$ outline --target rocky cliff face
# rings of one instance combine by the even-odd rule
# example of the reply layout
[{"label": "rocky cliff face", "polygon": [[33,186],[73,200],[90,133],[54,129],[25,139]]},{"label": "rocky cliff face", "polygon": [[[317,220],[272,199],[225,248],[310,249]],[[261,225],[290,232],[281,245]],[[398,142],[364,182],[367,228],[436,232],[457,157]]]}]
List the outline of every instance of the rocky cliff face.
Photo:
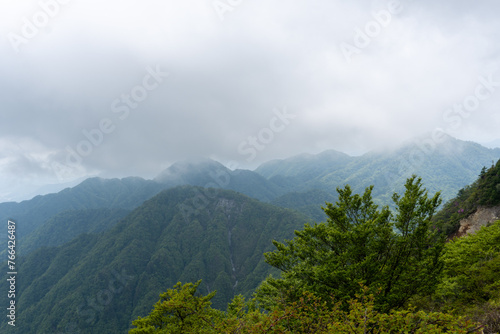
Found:
[{"label": "rocky cliff face", "polygon": [[472,234],[478,231],[482,226],[486,226],[500,219],[500,206],[497,206],[488,208],[484,207],[479,207],[476,212],[461,221],[459,230],[456,236],[460,237],[468,234]]}]

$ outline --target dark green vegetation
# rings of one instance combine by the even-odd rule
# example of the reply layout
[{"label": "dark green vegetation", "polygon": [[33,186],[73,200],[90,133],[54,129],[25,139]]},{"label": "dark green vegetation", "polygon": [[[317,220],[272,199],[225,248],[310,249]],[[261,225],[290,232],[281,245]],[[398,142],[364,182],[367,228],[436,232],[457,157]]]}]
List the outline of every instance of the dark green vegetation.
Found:
[{"label": "dark green vegetation", "polygon": [[[105,232],[98,234],[83,234],[62,246],[39,248],[20,261],[19,272],[17,303],[18,313],[17,330],[23,333],[58,333],[74,327],[80,329],[82,333],[113,333],[122,332],[128,328],[132,320],[148,312],[160,293],[180,280],[189,281],[204,280],[199,289],[204,294],[217,290],[214,306],[223,308],[237,294],[250,294],[271,271],[271,267],[265,264],[263,253],[272,249],[272,239],[283,240],[292,236],[294,230],[302,227],[307,222],[305,218],[293,211],[272,206],[231,191],[184,186],[167,190],[147,201]],[[184,206],[192,207],[195,203],[199,204],[194,212],[186,216]],[[1,281],[0,288],[7,292],[6,281]],[[4,321],[0,331],[5,333],[8,329]],[[199,202],[199,194],[204,194],[206,201]],[[5,305],[7,298],[2,294],[1,302]]]},{"label": "dark green vegetation", "polygon": [[139,318],[133,322],[134,328],[130,330],[129,334],[180,333],[197,333],[201,334],[240,333],[254,334],[269,333],[277,334],[290,333],[344,334],[393,333],[481,333],[482,326],[467,319],[439,312],[429,312],[410,310],[394,310],[389,313],[381,313],[374,309],[373,295],[367,295],[366,289],[362,289],[362,293],[350,301],[347,310],[343,310],[338,302],[329,307],[322,299],[310,293],[305,292],[297,302],[288,303],[280,299],[274,300],[274,304],[268,312],[263,312],[258,308],[259,304],[254,300],[247,302],[239,295],[229,304],[226,312],[213,309],[210,301],[214,294],[199,296],[196,291],[200,281],[195,284],[189,283],[182,285],[178,283],[175,287],[162,294],[149,315],[143,318]]},{"label": "dark green vegetation", "polygon": [[472,214],[480,207],[491,207],[500,205],[500,160],[489,168],[483,167],[477,180],[473,183],[459,190],[457,196],[446,203],[441,211],[435,218],[438,226],[443,229],[447,235],[453,235],[458,229],[460,225],[460,221]]},{"label": "dark green vegetation", "polygon": [[96,178],[88,179],[77,186],[73,188],[68,188],[56,194],[51,194],[42,196],[38,196],[28,201],[24,201],[19,203],[0,203],[0,216],[2,220],[13,219],[19,223],[16,231],[19,238],[25,237],[39,227],[49,219],[60,213],[70,210],[99,209],[103,208],[132,209],[138,206],[147,199],[161,191],[162,187],[155,182],[142,179],[142,178],[131,177],[129,178],[104,180],[106,179]]},{"label": "dark green vegetation", "polygon": [[[230,170],[219,163],[208,159],[173,164],[152,181],[135,177],[107,180],[99,178],[88,179],[76,187],[66,189],[56,194],[35,197],[31,200],[18,203],[0,203],[0,220],[13,219],[19,222],[17,230],[18,237],[22,239],[29,236],[32,240],[38,238],[35,231],[56,215],[69,210],[103,209],[119,209],[132,210],[162,190],[181,185],[191,185],[234,190],[254,198],[280,206],[297,210],[313,221],[321,221],[326,218],[321,208],[327,202],[333,202],[337,199],[336,187],[349,184],[355,192],[362,192],[368,185],[374,185],[373,198],[375,203],[381,205],[392,203],[390,196],[394,192],[402,192],[405,179],[414,173],[421,176],[426,181],[429,191],[434,192],[440,191],[444,200],[452,198],[459,189],[473,182],[481,168],[500,158],[500,149],[488,149],[473,143],[460,141],[449,137],[444,143],[420,146],[416,144],[408,144],[399,149],[389,153],[368,153],[359,157],[353,157],[334,151],[326,151],[317,155],[302,155],[284,160],[278,160],[263,164],[254,172],[246,170]],[[31,245],[20,251],[36,248]],[[1,248],[0,255],[5,254],[5,247]],[[90,233],[92,229],[80,231]]]},{"label": "dark green vegetation", "polygon": [[285,243],[275,242],[276,250],[266,254],[266,262],[282,270],[282,277],[277,279],[270,277],[259,287],[255,298],[246,303],[243,297],[237,296],[224,312],[212,308],[210,302],[216,293],[200,296],[195,294],[201,282],[177,285],[162,295],[148,316],[135,320],[130,334],[151,333],[422,333],[484,333],[499,333],[500,326],[500,221],[475,233],[444,245],[445,235],[440,235],[432,225],[431,219],[440,202],[438,193],[430,198],[419,180],[413,177],[406,181],[404,196],[392,195],[397,212],[391,213],[386,206],[380,210],[373,204],[371,197],[372,188],[367,188],[363,195],[353,195],[349,186],[339,190],[339,199],[335,205],[329,203],[325,211],[329,218],[326,223],[305,226],[304,230],[295,232],[296,238]]},{"label": "dark green vegetation", "polygon": [[[440,191],[445,202],[455,196],[459,189],[475,181],[478,173],[482,167],[491,165],[491,161],[497,161],[500,157],[500,149],[488,149],[474,143],[457,140],[451,137],[444,138],[442,143],[437,144],[425,137],[415,143],[409,143],[396,150],[386,153],[371,152],[358,157],[350,157],[342,153],[334,151],[327,151],[317,155],[303,155],[283,160],[277,160],[266,163],[257,168],[256,172],[291,191],[303,192],[312,189],[319,189],[336,196],[335,188],[349,183],[354,192],[361,193],[368,185],[374,185],[373,196],[375,204],[384,205],[391,203],[391,197],[394,192],[403,193],[405,180],[415,174],[420,176],[426,183],[427,189],[433,193]],[[323,205],[324,201],[317,204]]]},{"label": "dark green vegetation", "polygon": [[429,198],[420,180],[412,177],[405,183],[405,192],[403,196],[394,194],[393,199],[396,209],[392,214],[387,206],[380,209],[373,203],[371,196],[373,187],[367,188],[362,196],[353,193],[348,185],[343,189],[338,188],[339,198],[336,204],[328,204],[325,209],[328,219],[326,223],[305,226],[302,231],[297,231],[294,239],[285,243],[275,241],[276,251],[265,254],[266,262],[282,271],[281,279],[268,278],[263,284],[260,293],[277,297],[285,291],[295,299],[307,291],[323,297],[336,296],[336,299],[345,302],[354,298],[361,285],[368,285],[370,293],[376,293],[375,307],[384,312],[404,306],[412,296],[432,292],[437,283],[437,279],[442,267],[439,257],[444,245],[444,238],[431,228],[431,219],[440,203],[439,193]]},{"label": "dark green vegetation", "polygon": [[[305,239],[317,242],[319,249],[295,248],[285,255],[292,261],[302,259],[291,266],[293,279],[306,268],[312,268],[315,273],[298,285],[293,282],[293,291],[279,301],[271,294],[259,305],[275,305],[275,318],[261,317],[261,326],[282,320],[308,323],[313,311],[308,309],[308,303],[327,303],[327,309],[345,313],[318,312],[320,320],[345,323],[337,315],[356,318],[369,308],[380,325],[387,309],[404,304],[397,312],[408,312],[401,291],[414,296],[408,300],[427,312],[439,309],[442,296],[428,295],[433,289],[440,261],[431,261],[439,243],[431,243],[429,248],[415,255],[403,246],[407,242],[423,250],[426,244],[422,238],[398,238],[389,227],[403,221],[395,214],[389,218],[383,204],[389,204],[392,210],[398,209],[391,198],[392,192],[405,193],[404,180],[407,174],[418,170],[431,194],[442,188],[445,200],[474,180],[483,166],[500,157],[500,150],[488,150],[475,144],[449,139],[421,156],[415,155],[416,146],[408,145],[395,152],[384,154],[370,153],[360,157],[351,157],[331,150],[317,155],[304,155],[263,165],[254,172],[245,170],[232,171],[218,163],[208,160],[174,164],[153,181],[136,178],[106,180],[95,178],[56,194],[36,197],[30,201],[0,204],[0,217],[15,219],[18,227],[19,275],[17,283],[18,331],[24,333],[114,333],[127,330],[134,318],[148,314],[159,294],[179,281],[203,282],[195,289],[204,296],[218,290],[211,300],[215,309],[222,310],[235,294],[250,296],[269,273],[278,278],[279,270],[264,263],[263,253],[273,249],[272,239],[278,240],[286,249],[289,245],[284,239],[293,237],[293,230],[300,230]],[[357,246],[338,245],[337,251],[344,251],[340,265],[332,269],[321,265],[327,252],[321,251],[321,228],[314,231],[314,222],[330,220],[323,224],[325,232],[331,233],[342,220],[342,212],[325,203],[340,200],[352,204],[361,198],[359,212],[376,215],[379,225],[367,226],[354,224],[346,235],[339,239]],[[471,286],[462,285],[474,296],[478,283],[489,282],[479,293],[482,297],[469,308],[463,307],[464,299],[459,298],[442,310],[449,311],[455,306],[484,316],[494,314],[496,296],[489,294],[496,285],[497,267],[494,260],[486,266],[486,272],[473,272],[482,279]],[[484,169],[480,179],[460,192],[459,197],[481,183],[473,204],[495,205],[498,170]],[[445,231],[472,210],[449,219],[445,211],[436,215],[435,226]],[[417,277],[423,284],[408,287],[390,283],[381,273],[391,272],[391,265],[395,276],[411,280]],[[399,251],[399,260],[387,260],[387,267],[379,273],[374,269],[379,258],[396,251],[384,249],[385,242]],[[431,212],[422,209],[421,234],[431,238],[425,242],[438,240],[434,233],[425,229]],[[358,285],[346,284],[348,277],[366,285],[366,294],[357,299],[353,296]],[[417,312],[394,315],[399,320],[408,317],[425,324]],[[229,188],[271,204],[265,204],[219,188]],[[318,284],[331,277],[339,284],[333,289]],[[363,190],[371,184],[376,186],[369,192],[373,202],[363,200]],[[420,264],[422,272],[398,264],[410,262]],[[437,280],[438,291],[448,291],[441,288],[442,277],[450,272],[446,269]],[[195,187],[171,188],[183,184],[213,187],[209,189]],[[323,299],[333,293],[342,295],[333,301]],[[341,197],[333,190],[339,186],[345,192]],[[309,254],[314,261],[307,262],[301,252]],[[383,294],[369,295],[383,286]],[[0,289],[6,290],[6,281],[0,281]],[[488,262],[491,254],[487,253],[481,263]],[[297,235],[292,243],[302,246]],[[0,301],[4,305],[7,297],[1,296]],[[305,221],[312,223],[304,230]],[[370,239],[372,231],[378,239]],[[327,264],[331,265],[331,257],[327,256]]]},{"label": "dark green vegetation", "polygon": [[56,215],[48,220],[36,230],[23,240],[17,249],[22,253],[28,253],[41,247],[58,246],[67,242],[84,233],[99,233],[107,230],[128,214],[131,210],[119,209],[115,208],[111,209],[103,208],[105,209],[96,209],[70,210]]}]

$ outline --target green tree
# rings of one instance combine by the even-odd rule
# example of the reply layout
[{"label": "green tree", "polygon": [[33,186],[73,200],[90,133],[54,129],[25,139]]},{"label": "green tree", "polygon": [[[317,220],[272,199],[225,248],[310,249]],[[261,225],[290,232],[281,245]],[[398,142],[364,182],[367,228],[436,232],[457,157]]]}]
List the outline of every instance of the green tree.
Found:
[{"label": "green tree", "polygon": [[205,296],[196,296],[195,294],[198,287],[201,282],[201,280],[196,283],[188,283],[183,285],[179,282],[171,289],[164,293],[160,294],[160,299],[154,306],[154,308],[150,314],[143,318],[140,317],[131,323],[137,327],[130,330],[129,334],[169,333],[220,333],[216,329],[216,323],[223,313],[212,308],[210,300],[215,296],[215,291]]},{"label": "green tree", "polygon": [[489,301],[500,305],[500,220],[490,226],[482,228],[474,234],[468,235],[461,238],[457,238],[446,244],[445,251],[442,256],[445,265],[443,273],[443,278],[437,289],[436,294],[441,303],[445,303],[454,308],[463,308],[464,306],[483,303]]},{"label": "green tree", "polygon": [[[348,306],[345,311],[341,309],[339,301],[331,300],[331,307],[321,298],[307,291],[303,292],[297,301],[289,302],[276,298],[273,308],[263,313],[254,299],[247,303],[242,296],[235,297],[226,312],[214,311],[206,301],[207,296],[196,297],[191,293],[196,287],[189,283],[183,286],[178,284],[170,295],[173,302],[169,304],[168,312],[161,310],[158,304],[148,317],[134,321],[133,325],[140,326],[129,333],[204,333],[259,334],[263,333],[274,334],[292,333],[297,334],[315,333],[320,334],[344,334],[419,333],[479,333],[482,326],[464,318],[437,312],[428,313],[412,309],[393,311],[389,313],[380,313],[374,307],[374,297],[367,287],[362,287],[354,299],[348,301]],[[179,320],[185,313],[188,308],[190,320],[180,324]],[[207,307],[193,307],[198,301]]]},{"label": "green tree", "polygon": [[337,188],[339,198],[335,205],[328,203],[324,210],[328,217],[327,222],[312,225],[306,224],[304,230],[295,232],[297,237],[284,243],[273,241],[277,249],[265,254],[266,262],[282,271],[281,279],[269,277],[260,287],[257,295],[264,305],[271,305],[272,297],[280,295],[291,300],[297,300],[303,291],[309,291],[324,297],[333,295],[338,300],[345,302],[353,298],[359,290],[360,284],[369,287],[371,293],[376,294],[375,305],[378,310],[385,311],[402,307],[413,295],[433,293],[443,266],[440,257],[444,244],[444,238],[435,232],[430,220],[441,202],[439,191],[431,198],[423,187],[421,178],[413,176],[406,181],[404,196],[394,194],[395,214],[386,206],[380,209],[373,203],[371,194],[373,186],[367,188],[363,195],[354,194],[348,185],[343,189]]}]

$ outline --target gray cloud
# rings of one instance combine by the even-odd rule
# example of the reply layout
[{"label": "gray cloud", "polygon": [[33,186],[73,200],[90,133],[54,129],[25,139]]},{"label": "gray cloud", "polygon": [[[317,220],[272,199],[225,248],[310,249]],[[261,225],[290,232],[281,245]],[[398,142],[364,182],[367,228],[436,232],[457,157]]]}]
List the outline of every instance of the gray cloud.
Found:
[{"label": "gray cloud", "polygon": [[[495,16],[499,6],[495,1],[468,2],[401,1],[401,9],[369,36],[367,45],[355,46],[360,29],[364,35],[376,20],[374,14],[389,9],[388,1],[272,1],[243,1],[231,11],[225,12],[223,22],[209,1],[190,0],[179,2],[145,1],[70,1],[66,4],[46,0],[42,3],[59,3],[58,12],[15,52],[9,39],[14,33],[22,37],[23,17],[31,21],[42,9],[39,2],[3,2],[0,6],[1,61],[0,68],[1,107],[0,120],[0,185],[9,188],[16,187],[9,180],[15,179],[22,183],[54,183],[96,173],[108,176],[140,175],[151,177],[176,160],[193,155],[206,155],[224,162],[235,161],[242,167],[252,167],[268,159],[332,148],[357,154],[411,138],[438,127],[451,127],[443,117],[445,111],[473,94],[480,78],[493,74],[493,79],[500,82],[500,71],[492,72],[490,64],[499,64],[499,23]],[[497,138],[499,89],[486,99],[450,133],[458,138],[485,142]],[[170,74],[142,100],[141,89],[149,70],[158,68]],[[275,108],[285,108],[295,116],[280,132],[269,133]],[[254,158],[249,161],[250,138],[264,139]],[[82,153],[77,164],[55,174],[53,166],[67,166],[79,148]],[[356,47],[357,51],[348,62],[341,48],[342,42]],[[131,100],[126,118],[122,94],[134,94],[142,101]],[[96,134],[95,129],[101,131],[102,121],[109,133]],[[22,150],[11,149],[18,142],[24,142]],[[94,144],[85,133],[93,133]]]}]

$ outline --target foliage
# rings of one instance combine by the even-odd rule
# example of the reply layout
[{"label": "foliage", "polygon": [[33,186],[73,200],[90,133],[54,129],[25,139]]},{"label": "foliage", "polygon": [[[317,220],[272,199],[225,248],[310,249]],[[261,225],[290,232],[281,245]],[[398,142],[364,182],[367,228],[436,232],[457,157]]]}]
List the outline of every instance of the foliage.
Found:
[{"label": "foliage", "polygon": [[42,247],[56,246],[61,245],[71,240],[84,233],[100,233],[109,229],[130,212],[130,210],[111,208],[104,208],[100,209],[69,210],[56,215],[47,221],[25,238],[18,248],[19,251],[25,254]]},{"label": "foliage", "polygon": [[32,199],[18,203],[0,203],[0,217],[2,220],[13,219],[19,223],[16,231],[18,239],[29,235],[51,218],[61,213],[72,210],[78,210],[108,208],[109,209],[113,208],[129,210],[135,208],[143,203],[146,199],[150,198],[160,192],[163,188],[163,186],[153,181],[135,177],[115,179],[89,178],[73,188],[67,188],[57,193],[41,196],[37,196]]},{"label": "foliage", "polygon": [[442,257],[444,264],[444,268],[440,282],[434,294],[426,298],[416,298],[410,301],[421,309],[428,310],[438,310],[464,316],[484,325],[484,333],[500,333],[500,220],[491,225],[483,228],[474,234],[470,234],[459,238],[455,238],[446,244]]},{"label": "foliage", "polygon": [[459,302],[464,304],[487,301],[500,298],[500,222],[500,220],[488,227],[484,227],[474,234],[461,238],[457,238],[446,244],[446,248],[443,254],[444,268],[444,278],[439,286],[438,293],[444,300],[451,302]]},{"label": "foliage", "polygon": [[[391,187],[379,179],[392,160],[377,158],[352,175],[346,168],[333,176],[323,168],[308,168],[301,176],[313,178],[302,182],[299,177],[282,179],[282,186],[288,190],[307,191],[313,186],[324,191],[333,184],[340,184],[351,178],[353,187],[344,187],[344,207],[326,205],[332,215],[327,222],[306,227],[291,243],[281,243],[290,254],[298,255],[301,247],[309,252],[287,260],[286,265],[298,270],[284,279],[268,278],[260,290],[262,299],[245,302],[243,297],[237,295],[224,313],[220,311],[236,293],[248,296],[270,271],[261,254],[272,249],[271,239],[292,238],[293,230],[305,226],[303,216],[227,191],[189,187],[171,189],[149,200],[113,227],[115,217],[100,209],[86,211],[90,208],[134,208],[166,186],[139,179],[110,180],[92,179],[58,194],[40,196],[30,201],[0,204],[0,215],[18,218],[21,239],[39,226],[55,229],[50,242],[84,231],[100,234],[81,235],[62,246],[38,249],[16,261],[22,276],[17,282],[16,305],[18,318],[30,320],[16,323],[16,330],[24,333],[51,332],[111,333],[124,331],[133,319],[148,312],[161,291],[179,281],[196,281],[203,278],[203,283],[196,286],[198,292],[207,295],[219,291],[197,312],[208,317],[203,331],[212,330],[216,333],[338,332],[348,324],[352,333],[363,330],[365,324],[375,324],[372,330],[417,331],[422,324],[441,326],[439,330],[460,331],[471,328],[455,314],[468,315],[500,333],[499,261],[493,241],[484,249],[474,245],[471,255],[463,249],[449,255],[450,261],[444,275],[438,278],[441,261],[437,258],[441,242],[429,222],[434,197],[421,201],[415,198],[427,196],[424,190],[394,197],[395,214],[388,213],[387,207],[377,208],[377,198],[391,198],[384,193]],[[483,170],[478,181],[460,192],[460,203],[449,206],[457,221],[479,205],[497,205],[499,165]],[[443,282],[430,305],[441,311],[454,311],[453,316],[414,309],[386,310],[402,305],[409,295],[427,295],[439,278]],[[235,171],[231,175],[231,186],[245,189],[252,183],[254,193],[272,198],[280,193],[279,187],[267,188],[265,179]],[[445,184],[466,183],[466,177],[457,182],[456,162],[464,162],[456,157],[453,165],[447,157],[438,162],[449,169],[449,175],[436,173],[431,179],[433,188]],[[312,205],[318,200],[319,192],[311,191],[281,198],[284,202]],[[376,186],[366,195],[353,195],[368,179]],[[85,215],[98,218],[93,226],[73,226]],[[189,288],[173,299],[185,298],[184,304],[201,297],[195,293],[189,297]],[[471,154],[465,163],[468,169],[481,161]],[[178,208],[184,205],[195,210],[187,219]],[[338,284],[333,286],[321,285],[334,274]],[[358,282],[365,285],[372,301],[361,292]],[[114,275],[124,270],[123,285]],[[51,233],[41,228],[37,240]],[[8,291],[7,281],[0,282],[0,290]],[[5,321],[0,327],[0,333],[10,330]],[[300,190],[290,186],[290,180],[295,180]],[[446,224],[450,219],[440,213]],[[72,210],[81,210],[82,217]],[[68,227],[64,233],[58,227]],[[467,248],[467,242],[457,248]],[[364,156],[365,162],[374,157]]]},{"label": "foliage", "polygon": [[422,188],[421,179],[414,176],[406,180],[404,197],[394,194],[393,198],[396,208],[396,214],[392,214],[386,206],[380,210],[373,202],[371,195],[373,187],[367,188],[362,196],[354,194],[348,185],[343,189],[338,188],[339,198],[336,205],[328,203],[324,210],[328,217],[328,222],[313,225],[306,225],[303,231],[295,231],[296,237],[292,240],[282,243],[275,241],[276,251],[265,254],[266,262],[282,271],[282,277],[278,279],[270,277],[264,282],[258,293],[261,301],[265,304],[269,296],[277,296],[282,291],[291,289],[291,297],[294,301],[305,291],[310,291],[322,297],[331,295],[344,302],[353,298],[359,290],[359,284],[367,285],[372,293],[378,292],[375,302],[376,308],[385,311],[401,307],[413,294],[430,294],[437,283],[437,278],[442,267],[439,257],[445,241],[431,228],[430,220],[440,203],[439,192],[429,199],[426,189]]},{"label": "foliage", "polygon": [[500,205],[500,160],[489,168],[483,167],[476,181],[470,185],[463,188],[458,191],[457,196],[446,203],[441,211],[436,215],[434,219],[439,227],[449,236],[453,236],[458,230],[460,225],[460,221],[472,214],[481,206],[490,207]]},{"label": "foliage", "polygon": [[140,317],[132,323],[137,328],[130,330],[129,334],[166,333],[208,333],[206,327],[214,329],[214,322],[220,315],[220,311],[212,309],[210,300],[214,297],[215,291],[205,296],[195,296],[195,293],[201,281],[194,283],[188,283],[183,285],[179,282],[171,289],[164,293],[160,294],[160,299],[155,305],[151,313],[145,318]]},{"label": "foliage", "polygon": [[436,307],[443,311],[466,315],[485,325],[488,333],[500,333],[500,220],[490,226],[481,228],[478,232],[460,238],[456,238],[446,244],[442,257],[444,264],[443,276],[432,298],[423,303],[420,307]]},{"label": "foliage", "polygon": [[341,310],[340,303],[332,302],[333,307],[328,307],[326,302],[319,297],[309,292],[304,292],[298,300],[290,303],[284,302],[284,299],[277,299],[269,312],[263,312],[257,308],[255,299],[245,304],[245,299],[238,295],[228,307],[226,312],[211,309],[209,300],[213,297],[213,293],[206,296],[195,296],[196,288],[201,282],[194,284],[189,283],[182,286],[179,282],[173,289],[163,294],[153,310],[147,317],[133,321],[135,328],[130,330],[129,334],[178,333],[234,333],[316,333],[320,334],[333,333],[361,333],[471,333],[480,331],[480,326],[463,318],[437,312],[428,313],[414,310],[392,311],[388,313],[380,313],[374,309],[374,296],[368,294],[368,288],[363,287],[360,294],[350,301],[348,311]]},{"label": "foliage", "polygon": [[[213,308],[224,309],[234,296],[240,294],[249,296],[273,269],[265,263],[263,253],[272,250],[272,239],[283,240],[292,236],[294,230],[305,225],[305,218],[293,211],[263,203],[232,191],[185,186],[167,190],[148,200],[109,229],[98,234],[82,235],[60,246],[38,249],[17,261],[18,271],[24,273],[17,283],[16,303],[18,319],[30,319],[16,324],[16,330],[25,333],[55,333],[62,332],[73,323],[83,333],[107,333],[122,332],[130,326],[130,320],[147,313],[158,298],[158,294],[179,281],[194,282],[202,278],[204,283],[197,288],[203,295],[218,290],[217,295],[211,300]],[[0,281],[0,289],[8,292],[8,281]],[[0,333],[8,332],[8,326],[6,322],[0,324]],[[0,300],[8,302],[6,293]]]}]

